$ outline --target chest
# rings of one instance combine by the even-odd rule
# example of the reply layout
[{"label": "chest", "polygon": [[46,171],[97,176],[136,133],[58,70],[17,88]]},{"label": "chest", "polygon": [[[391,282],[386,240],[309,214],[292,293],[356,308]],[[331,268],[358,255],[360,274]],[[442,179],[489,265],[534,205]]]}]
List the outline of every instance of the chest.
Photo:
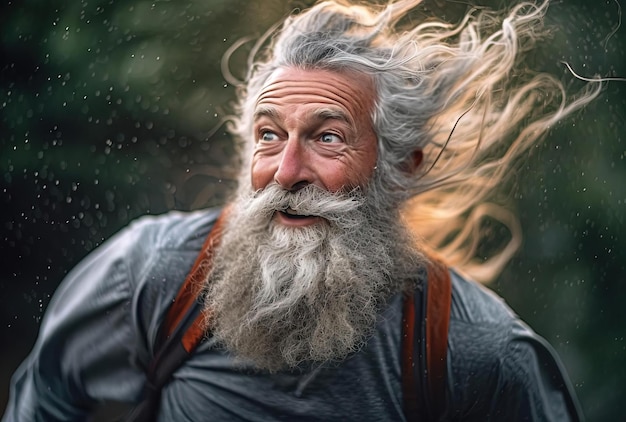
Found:
[{"label": "chest", "polygon": [[250,370],[235,362],[232,357],[209,342],[202,345],[195,355],[175,373],[173,379],[163,390],[159,421],[196,421],[209,420],[232,421],[337,421],[363,420],[404,421],[402,409],[401,371],[399,357],[399,322],[392,318],[381,323],[376,332],[364,348],[340,363],[327,365],[303,371],[269,373]]}]

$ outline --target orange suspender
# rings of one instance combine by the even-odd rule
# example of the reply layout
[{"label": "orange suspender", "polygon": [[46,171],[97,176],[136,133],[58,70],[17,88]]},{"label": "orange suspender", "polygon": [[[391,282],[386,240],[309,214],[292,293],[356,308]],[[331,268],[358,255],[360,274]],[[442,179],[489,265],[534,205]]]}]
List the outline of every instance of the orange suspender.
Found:
[{"label": "orange suspender", "polygon": [[448,332],[451,306],[451,282],[449,269],[443,262],[432,260],[428,270],[429,274],[428,278],[426,320],[426,354],[428,374],[429,389],[433,406],[439,413],[443,411],[445,404],[445,394],[447,367]]},{"label": "orange suspender", "polygon": [[[167,314],[164,323],[164,327],[160,330],[166,333],[167,337],[171,337],[175,330],[180,325],[181,321],[189,309],[193,307],[201,292],[203,283],[212,267],[212,263],[214,252],[219,244],[222,236],[223,229],[228,212],[228,207],[221,212],[221,213],[208,235],[194,264],[185,281],[181,287],[174,301]],[[211,317],[205,314],[199,313],[191,325],[186,330],[181,340],[184,348],[190,354],[202,340],[205,333],[205,328],[208,324],[207,319]]]},{"label": "orange suspender", "polygon": [[169,309],[160,330],[155,347],[154,355],[146,371],[146,383],[142,400],[120,419],[120,422],[153,422],[156,418],[156,414],[161,398],[161,390],[169,381],[172,375],[191,355],[206,335],[207,317],[203,312],[199,299],[203,283],[211,268],[214,251],[219,243],[227,215],[227,209],[224,209],[206,239],[197,257],[191,270],[180,288],[176,297]]},{"label": "orange suspender", "polygon": [[[408,421],[419,421],[425,414],[428,420],[438,420],[445,410],[447,362],[447,345],[451,300],[451,282],[449,270],[443,262],[432,257],[427,267],[427,282],[420,291],[405,296],[403,309],[402,346],[402,383],[405,415]],[[421,300],[420,315],[416,315],[416,301]],[[419,379],[423,394],[419,395],[417,389]],[[420,322],[422,326],[415,327],[416,320]]]}]

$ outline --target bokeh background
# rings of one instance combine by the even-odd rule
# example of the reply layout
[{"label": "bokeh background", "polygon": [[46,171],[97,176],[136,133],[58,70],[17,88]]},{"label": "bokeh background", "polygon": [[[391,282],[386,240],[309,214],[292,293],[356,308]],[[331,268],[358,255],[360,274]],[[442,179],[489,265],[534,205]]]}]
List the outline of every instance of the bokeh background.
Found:
[{"label": "bokeh background", "polygon": [[[223,203],[234,183],[234,145],[221,124],[235,95],[235,89],[225,79],[220,68],[224,52],[242,37],[258,37],[276,21],[311,1],[262,0],[256,1],[230,0],[88,0],[9,1],[0,4],[0,260],[0,411],[5,407],[10,376],[32,347],[47,303],[61,279],[80,259],[131,220],[146,213],[157,214],[173,209],[188,210]],[[531,326],[548,339],[562,356],[589,421],[620,421],[626,413],[626,285],[626,139],[626,82],[608,82],[601,99],[552,130],[549,137],[524,162],[507,194],[519,215],[524,232],[524,246],[493,286]],[[580,75],[626,76],[626,29],[621,28],[621,11],[617,0],[570,0],[552,2],[545,22],[554,28],[554,36],[529,56],[528,66],[556,74],[574,91],[581,86],[560,61],[567,61]],[[440,0],[426,0],[415,16],[433,14],[455,21],[468,9],[465,4]],[[241,78],[247,43],[232,58],[231,71]],[[482,1],[474,4],[501,7],[504,1]]]}]

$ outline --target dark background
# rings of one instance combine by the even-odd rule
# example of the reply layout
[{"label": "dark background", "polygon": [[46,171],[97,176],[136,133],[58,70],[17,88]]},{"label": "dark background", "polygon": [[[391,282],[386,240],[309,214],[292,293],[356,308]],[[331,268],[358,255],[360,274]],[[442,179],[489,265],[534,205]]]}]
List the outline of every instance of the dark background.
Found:
[{"label": "dark background", "polygon": [[[222,203],[233,182],[233,145],[219,124],[234,96],[234,88],[222,78],[220,64],[223,52],[242,36],[257,36],[291,10],[310,2],[205,0],[155,1],[123,0],[28,1],[5,1],[0,7],[0,215],[0,411],[5,407],[10,376],[32,347],[42,315],[59,281],[80,259],[131,220],[146,213],[157,214],[173,209],[186,210]],[[544,143],[526,158],[508,195],[520,216],[525,235],[524,247],[493,286],[524,319],[555,346],[562,357],[590,422],[621,420],[626,412],[626,308],[620,302],[625,299],[626,251],[626,140],[626,82],[609,82],[601,98],[554,129]],[[616,1],[574,0],[553,3],[545,21],[556,28],[554,37],[529,56],[529,66],[556,74],[574,91],[581,86],[559,61],[566,60],[580,75],[626,76],[626,30],[619,27],[621,12]],[[418,15],[431,12],[455,20],[467,8],[462,2],[426,1]],[[247,46],[234,56],[232,70],[237,74]],[[498,7],[503,2],[480,2]]]}]

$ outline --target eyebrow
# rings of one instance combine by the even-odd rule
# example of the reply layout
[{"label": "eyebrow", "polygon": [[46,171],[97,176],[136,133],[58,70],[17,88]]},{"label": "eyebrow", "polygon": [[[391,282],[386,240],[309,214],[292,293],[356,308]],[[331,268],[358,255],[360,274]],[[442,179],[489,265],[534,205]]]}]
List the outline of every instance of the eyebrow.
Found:
[{"label": "eyebrow", "polygon": [[[352,126],[354,121],[343,111],[335,108],[320,108],[313,111],[311,115],[318,120],[322,121],[327,120],[338,120]],[[274,107],[266,106],[259,106],[254,112],[253,117],[253,121],[256,121],[263,117],[268,117],[274,119],[280,118],[280,114]]]},{"label": "eyebrow", "polygon": [[266,106],[260,106],[255,109],[253,116],[253,121],[257,121],[258,120],[262,117],[269,117],[273,119],[275,119],[279,117],[279,113],[277,112],[275,108]]},{"label": "eyebrow", "polygon": [[349,125],[354,124],[347,114],[341,110],[336,109],[332,108],[322,108],[314,111],[312,114],[320,120],[329,120],[329,119],[341,121]]}]

